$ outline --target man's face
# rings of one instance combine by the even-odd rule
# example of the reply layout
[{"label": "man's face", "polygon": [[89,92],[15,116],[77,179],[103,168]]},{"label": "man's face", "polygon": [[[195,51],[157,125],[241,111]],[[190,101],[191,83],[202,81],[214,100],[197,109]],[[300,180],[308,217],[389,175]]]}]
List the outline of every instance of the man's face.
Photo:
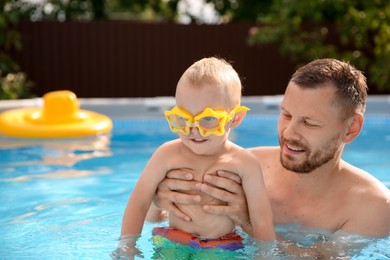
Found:
[{"label": "man's face", "polygon": [[331,85],[316,89],[305,89],[300,87],[294,83],[289,83],[281,104],[281,111],[278,123],[278,127],[279,141],[281,149],[280,160],[284,168],[291,171],[301,173],[308,173],[312,171],[334,159],[339,159],[344,146],[343,139],[343,135],[347,130],[346,125],[339,117],[339,108],[333,103],[335,90]]}]

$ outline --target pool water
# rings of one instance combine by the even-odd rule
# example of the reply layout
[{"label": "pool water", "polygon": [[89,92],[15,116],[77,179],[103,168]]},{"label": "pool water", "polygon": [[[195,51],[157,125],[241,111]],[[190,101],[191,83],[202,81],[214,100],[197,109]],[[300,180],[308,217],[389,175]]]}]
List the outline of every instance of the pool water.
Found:
[{"label": "pool water", "polygon": [[[102,136],[82,139],[42,141],[0,138],[0,242],[0,259],[110,259],[112,253],[117,247],[123,211],[129,196],[145,164],[156,148],[163,143],[176,137],[169,130],[164,120],[156,119],[115,120],[112,136]],[[390,187],[390,176],[387,171],[390,167],[390,117],[382,116],[371,116],[366,119],[364,129],[358,139],[345,147],[344,159],[372,173],[388,187]],[[244,147],[250,147],[264,145],[277,145],[277,116],[247,116],[242,125],[233,131],[230,139]],[[340,248],[339,259],[390,259],[390,238],[378,239],[369,239],[346,234],[338,238]],[[324,231],[305,229],[293,225],[277,226],[278,231],[287,237],[293,243],[304,248],[310,246],[312,242],[327,241],[332,235]],[[244,248],[240,254],[243,259],[250,259],[257,255],[267,255],[271,258],[284,255],[275,249],[259,250],[247,236]],[[153,254],[153,247],[150,240],[153,224],[146,223],[141,237],[138,243],[142,256],[136,258],[150,259]],[[357,244],[365,246],[354,249]]]}]

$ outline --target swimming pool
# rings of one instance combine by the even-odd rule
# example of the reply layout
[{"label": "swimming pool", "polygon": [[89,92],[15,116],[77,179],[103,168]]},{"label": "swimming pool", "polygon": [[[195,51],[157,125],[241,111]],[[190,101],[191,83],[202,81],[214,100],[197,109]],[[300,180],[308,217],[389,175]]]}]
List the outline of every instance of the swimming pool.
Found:
[{"label": "swimming pool", "polygon": [[[114,121],[113,135],[79,139],[42,141],[0,138],[0,194],[1,198],[0,221],[1,246],[0,251],[0,259],[110,259],[110,254],[116,248],[120,231],[122,214],[128,198],[146,162],[157,146],[174,137],[164,120],[160,118],[135,117],[131,119],[124,119],[118,116]],[[390,188],[389,162],[390,146],[390,114],[370,113],[366,118],[364,129],[358,139],[346,147],[344,155],[345,159],[373,174]],[[269,115],[248,115],[241,126],[232,133],[232,140],[245,147],[277,144],[276,129],[277,116],[274,112]],[[354,255],[354,259],[390,259],[390,238],[366,241],[360,237],[347,235],[339,238],[340,244],[366,243],[364,249],[345,251],[340,253]],[[291,238],[291,241],[302,246],[309,246],[311,241],[321,241],[332,235],[316,230],[306,230],[293,226],[279,226],[278,230]],[[144,258],[149,260],[154,252],[149,239],[154,225],[147,223],[140,239],[140,248]],[[253,257],[257,251],[248,238],[242,256],[244,260]],[[281,254],[270,250],[268,254]],[[153,113],[160,113],[152,108]]]}]

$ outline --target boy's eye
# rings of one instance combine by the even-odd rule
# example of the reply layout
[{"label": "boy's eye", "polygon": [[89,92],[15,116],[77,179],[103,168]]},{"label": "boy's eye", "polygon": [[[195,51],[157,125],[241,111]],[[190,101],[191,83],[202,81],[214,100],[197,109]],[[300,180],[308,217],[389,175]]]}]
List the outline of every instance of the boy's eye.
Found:
[{"label": "boy's eye", "polygon": [[212,117],[203,117],[199,122],[200,125],[205,128],[210,129],[217,127],[219,125],[219,121],[218,118]]},{"label": "boy's eye", "polygon": [[170,117],[170,121],[173,127],[177,128],[181,128],[186,126],[187,122],[186,122],[185,118],[182,117],[177,115],[175,115]]},{"label": "boy's eye", "polygon": [[203,118],[202,119],[202,120],[209,121],[211,121],[215,119],[214,117],[205,117]]}]

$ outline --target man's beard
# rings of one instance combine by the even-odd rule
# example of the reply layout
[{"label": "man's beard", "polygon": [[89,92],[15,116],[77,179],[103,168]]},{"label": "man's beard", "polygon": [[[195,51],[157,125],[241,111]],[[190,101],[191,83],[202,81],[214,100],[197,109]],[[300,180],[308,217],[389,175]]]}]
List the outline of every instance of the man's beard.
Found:
[{"label": "man's beard", "polygon": [[[292,163],[288,161],[283,159],[282,152],[281,150],[280,155],[280,161],[283,167],[288,170],[293,172],[306,174],[311,172],[316,169],[325,164],[331,160],[335,157],[340,148],[337,144],[338,136],[337,136],[326,143],[328,144],[315,152],[311,152],[311,150],[299,142],[295,141],[287,141],[282,137],[279,138],[280,147],[287,142],[290,146],[302,147],[305,151],[306,156],[306,160],[299,164],[292,162]],[[289,155],[284,155],[287,157],[294,158]]]}]

